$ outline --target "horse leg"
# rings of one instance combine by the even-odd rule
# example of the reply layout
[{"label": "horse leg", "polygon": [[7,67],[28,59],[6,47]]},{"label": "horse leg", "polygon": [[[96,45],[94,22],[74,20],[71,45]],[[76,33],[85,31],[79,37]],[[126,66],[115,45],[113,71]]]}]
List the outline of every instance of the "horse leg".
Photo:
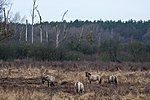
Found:
[{"label": "horse leg", "polygon": [[102,83],[102,79],[100,79],[99,82],[100,85]]},{"label": "horse leg", "polygon": [[50,84],[48,81],[48,86],[49,88]]},{"label": "horse leg", "polygon": [[91,85],[91,80],[90,83]]},{"label": "horse leg", "polygon": [[50,86],[55,86],[53,82],[51,82]]}]

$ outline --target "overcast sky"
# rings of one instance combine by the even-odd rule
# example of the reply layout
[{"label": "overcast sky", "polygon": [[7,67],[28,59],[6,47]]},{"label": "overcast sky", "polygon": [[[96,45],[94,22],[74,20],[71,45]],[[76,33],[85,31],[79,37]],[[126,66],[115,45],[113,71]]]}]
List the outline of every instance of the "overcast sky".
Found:
[{"label": "overcast sky", "polygon": [[[130,19],[137,20],[149,20],[150,18],[150,0],[37,0],[36,5],[38,5],[38,8],[41,14],[44,21],[60,21],[63,14],[67,9],[68,11],[68,12],[65,17],[65,20],[70,21],[72,20],[73,21],[77,19],[82,20],[92,20],[90,21],[102,19],[103,20],[123,20],[125,21]],[[32,8],[33,0],[14,0],[12,8],[12,12],[15,13],[15,12],[19,12],[22,17],[25,15],[28,20],[31,21],[31,12]],[[38,20],[37,18],[36,21]]]}]

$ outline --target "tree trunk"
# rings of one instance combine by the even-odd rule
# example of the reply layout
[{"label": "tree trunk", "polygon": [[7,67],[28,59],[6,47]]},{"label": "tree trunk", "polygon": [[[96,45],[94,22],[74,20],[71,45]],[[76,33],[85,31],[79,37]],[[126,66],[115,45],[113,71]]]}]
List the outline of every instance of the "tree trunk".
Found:
[{"label": "tree trunk", "polygon": [[36,7],[36,10],[39,16],[40,20],[40,40],[41,44],[43,40],[42,33],[43,35],[42,30],[42,18],[38,9]]},{"label": "tree trunk", "polygon": [[34,23],[34,16],[35,18],[34,14],[34,10],[37,8],[35,6],[36,0],[34,0],[33,3],[33,4],[32,17],[32,41],[31,39],[33,45],[34,39],[33,41],[34,37],[33,39],[34,33],[34,31],[33,33],[34,29],[34,25],[33,27]]},{"label": "tree trunk", "polygon": [[[56,28],[56,48],[58,48],[60,43],[61,42],[66,38],[67,32],[66,34],[66,29],[65,24],[63,28],[64,28],[63,31],[60,29],[58,28],[61,28],[61,25],[57,25]],[[69,10],[65,11],[65,12],[62,17],[61,21],[63,24],[64,18],[65,16],[68,11]],[[63,35],[61,40],[60,38],[60,34],[63,33],[65,34],[63,34],[64,36]]]},{"label": "tree trunk", "polygon": [[27,26],[28,24],[28,20],[26,20],[26,28],[25,39],[26,42],[29,40],[27,39],[28,37],[27,38],[28,34],[27,36],[28,32]]},{"label": "tree trunk", "polygon": [[48,32],[46,30],[46,40],[48,44]]}]

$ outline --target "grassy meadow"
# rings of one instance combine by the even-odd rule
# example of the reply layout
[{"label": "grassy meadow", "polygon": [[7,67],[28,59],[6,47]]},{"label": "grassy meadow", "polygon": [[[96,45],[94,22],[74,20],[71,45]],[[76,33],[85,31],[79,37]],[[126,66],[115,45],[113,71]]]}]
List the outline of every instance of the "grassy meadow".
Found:
[{"label": "grassy meadow", "polygon": [[[150,100],[150,63],[141,63],[125,62],[121,63],[107,62],[90,62],[86,61],[80,62],[73,62],[69,61],[65,62],[50,62],[46,61],[42,62],[36,61],[18,61],[20,60],[11,62],[5,62],[1,61],[0,64],[0,100]],[[50,87],[48,88],[46,83],[42,85],[41,78],[42,73],[55,76],[56,78],[56,82],[54,87]],[[85,71],[91,72],[93,74],[98,74],[102,76],[102,84],[98,84],[98,82],[93,82],[91,85],[85,77]],[[74,82],[76,81],[80,81],[84,83],[85,89],[84,93],[79,95],[74,92]],[[117,86],[109,84],[108,84],[107,80],[108,76],[114,74],[118,76],[118,84]]]}]

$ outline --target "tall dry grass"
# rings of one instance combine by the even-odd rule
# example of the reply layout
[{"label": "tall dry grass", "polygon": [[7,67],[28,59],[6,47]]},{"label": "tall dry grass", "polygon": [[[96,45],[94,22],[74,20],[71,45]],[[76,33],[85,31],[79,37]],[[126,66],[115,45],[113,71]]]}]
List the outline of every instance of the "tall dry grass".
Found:
[{"label": "tall dry grass", "polygon": [[[144,64],[138,63],[126,63],[118,64],[114,63],[82,62],[28,62],[1,62],[0,65],[0,100],[150,100],[150,71],[147,66],[150,64],[146,63],[142,63]],[[47,88],[47,84],[42,84],[40,78],[42,74],[43,73],[55,76],[57,82],[55,87],[53,87]],[[102,84],[99,84],[95,82],[91,84],[90,85],[88,81],[85,77],[85,71],[89,71],[94,74],[98,74],[102,76]],[[76,81],[80,81],[84,83],[85,87],[85,91],[83,94],[79,95],[74,93],[74,88],[73,88],[75,80]],[[113,74],[116,74],[118,77],[118,84],[117,86],[108,84],[107,80],[108,76]],[[119,66],[119,71],[118,69]]]}]

